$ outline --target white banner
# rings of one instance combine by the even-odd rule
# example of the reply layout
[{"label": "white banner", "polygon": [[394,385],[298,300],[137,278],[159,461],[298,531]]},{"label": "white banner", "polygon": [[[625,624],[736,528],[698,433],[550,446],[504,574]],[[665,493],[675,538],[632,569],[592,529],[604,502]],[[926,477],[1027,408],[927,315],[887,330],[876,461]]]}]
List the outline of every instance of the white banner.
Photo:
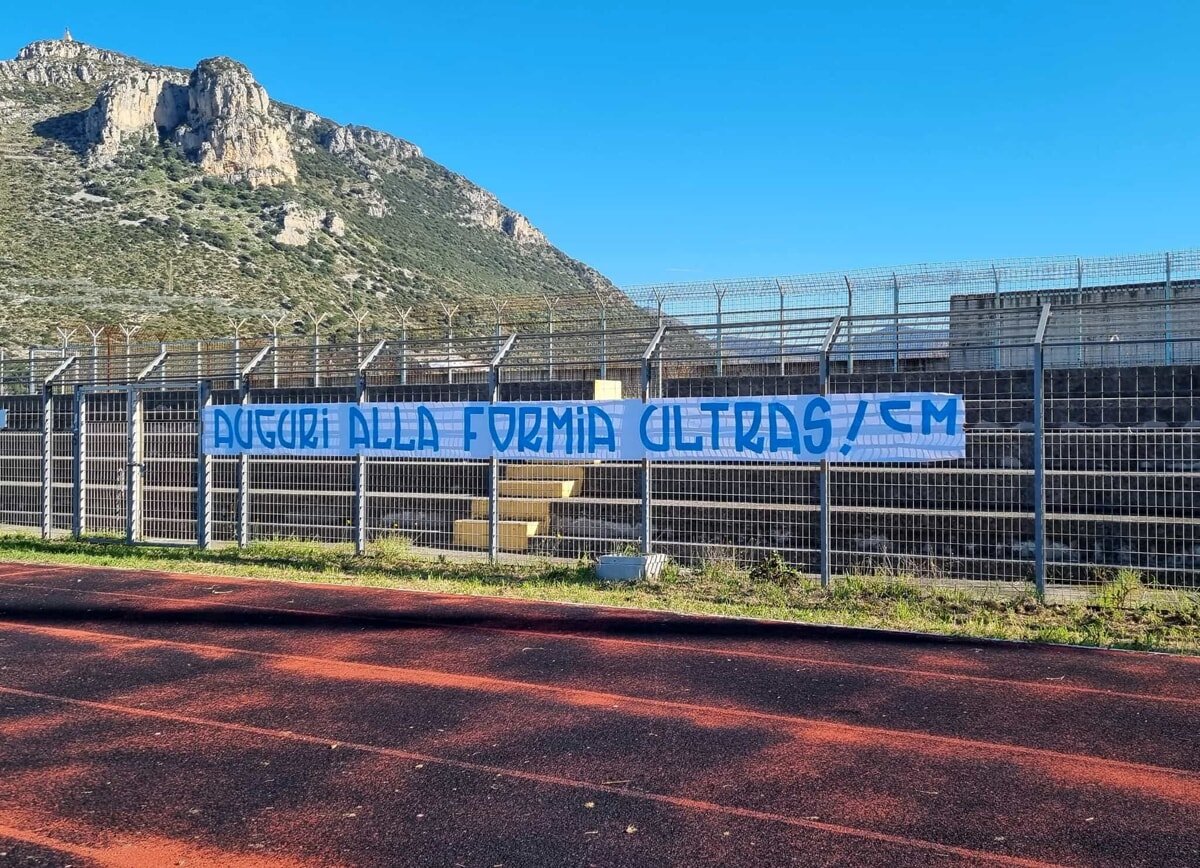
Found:
[{"label": "white banner", "polygon": [[498,403],[464,402],[329,404],[267,404],[212,406],[204,410],[204,451],[214,455],[368,456],[454,459],[609,460],[814,462],[821,460],[856,462],[925,462],[965,457],[964,404],[961,395],[922,392],[792,396],[687,398],[683,399]]}]

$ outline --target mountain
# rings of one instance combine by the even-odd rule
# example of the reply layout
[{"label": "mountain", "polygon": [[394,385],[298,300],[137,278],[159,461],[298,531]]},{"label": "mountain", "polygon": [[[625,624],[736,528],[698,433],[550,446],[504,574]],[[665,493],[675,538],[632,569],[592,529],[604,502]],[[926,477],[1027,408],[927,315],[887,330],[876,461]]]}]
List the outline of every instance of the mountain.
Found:
[{"label": "mountain", "polygon": [[366,310],[379,321],[394,321],[396,311],[412,306],[414,321],[431,323],[440,303],[459,306],[455,328],[482,330],[496,318],[495,306],[544,310],[547,298],[596,294],[628,304],[607,278],[557,249],[525,218],[470,181],[425,157],[416,145],[384,132],[336,122],[272,100],[244,65],[227,58],[204,59],[192,70],[161,67],[72,40],[35,41],[0,66],[0,338],[6,346],[56,338],[56,328],[144,323],[143,335],[167,338],[227,333],[232,323],[280,314],[286,323],[302,320],[308,311],[342,316]]}]

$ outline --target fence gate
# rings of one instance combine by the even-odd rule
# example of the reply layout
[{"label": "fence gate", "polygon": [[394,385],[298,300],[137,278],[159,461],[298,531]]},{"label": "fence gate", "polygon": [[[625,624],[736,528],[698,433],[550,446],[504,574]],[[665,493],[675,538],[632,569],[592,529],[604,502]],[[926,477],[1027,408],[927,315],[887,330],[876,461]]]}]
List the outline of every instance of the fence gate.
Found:
[{"label": "fence gate", "polygon": [[204,463],[198,461],[198,410],[202,399],[196,382],[178,385],[162,382],[76,387],[74,404],[74,509],[72,529],[76,536],[120,537],[129,542],[180,542],[197,540],[197,476]]}]

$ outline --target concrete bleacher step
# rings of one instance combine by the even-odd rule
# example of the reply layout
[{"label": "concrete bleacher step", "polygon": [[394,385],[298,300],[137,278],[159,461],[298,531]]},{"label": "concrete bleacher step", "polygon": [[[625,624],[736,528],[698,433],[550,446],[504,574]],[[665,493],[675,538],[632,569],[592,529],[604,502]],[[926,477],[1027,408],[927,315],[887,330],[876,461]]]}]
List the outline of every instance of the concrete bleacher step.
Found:
[{"label": "concrete bleacher step", "polygon": [[498,482],[497,492],[500,498],[511,497],[519,497],[553,499],[568,498],[574,496],[578,483],[572,479],[505,479]]},{"label": "concrete bleacher step", "polygon": [[[501,520],[536,521],[548,524],[550,518],[550,501],[520,498],[516,499],[502,498],[498,500],[499,513]],[[471,517],[478,519],[487,519],[489,503],[487,497],[482,498],[473,498],[471,504]]]},{"label": "concrete bleacher step", "polygon": [[[530,540],[538,534],[539,521],[524,521],[502,520],[498,522],[498,546],[500,550],[510,552],[524,552],[529,548]],[[463,548],[488,549],[489,523],[487,519],[457,519],[454,523],[453,541],[455,546]]]},{"label": "concrete bleacher step", "polygon": [[[552,462],[529,462],[504,466],[505,479],[499,481],[497,489],[500,532],[499,547],[503,551],[522,552],[528,550],[533,537],[550,524],[552,503],[565,501],[575,496],[583,487],[587,465]],[[454,541],[459,547],[488,548],[488,520],[489,500],[485,496],[471,499],[471,518],[456,520],[454,524]]]},{"label": "concrete bleacher step", "polygon": [[572,481],[581,486],[587,473],[587,466],[574,464],[552,463],[530,463],[504,465],[504,475],[506,480],[543,480]]},{"label": "concrete bleacher step", "polygon": [[598,380],[592,381],[592,399],[597,401],[602,400],[620,400],[622,397],[622,382],[619,380]]}]

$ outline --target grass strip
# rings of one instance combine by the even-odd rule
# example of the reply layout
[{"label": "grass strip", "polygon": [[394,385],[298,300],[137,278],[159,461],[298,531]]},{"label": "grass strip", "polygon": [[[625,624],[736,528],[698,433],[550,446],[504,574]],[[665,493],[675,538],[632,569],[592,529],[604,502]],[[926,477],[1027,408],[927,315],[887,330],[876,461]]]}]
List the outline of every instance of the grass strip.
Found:
[{"label": "grass strip", "polygon": [[921,632],[954,636],[1200,654],[1200,592],[1151,593],[1134,570],[1118,571],[1077,602],[1042,602],[1028,588],[1000,595],[972,589],[933,586],[898,573],[843,577],[824,589],[773,554],[749,568],[729,560],[715,559],[693,569],[670,564],[659,578],[630,584],[605,584],[596,578],[591,562],[490,563],[419,555],[400,537],[378,540],[360,557],[350,545],[286,540],[256,542],[245,548],[221,547],[206,551],[191,548],[102,542],[46,541],[23,534],[0,534],[0,561],[114,567],[300,582],[315,582],[628,607],[684,613],[735,616]]}]

